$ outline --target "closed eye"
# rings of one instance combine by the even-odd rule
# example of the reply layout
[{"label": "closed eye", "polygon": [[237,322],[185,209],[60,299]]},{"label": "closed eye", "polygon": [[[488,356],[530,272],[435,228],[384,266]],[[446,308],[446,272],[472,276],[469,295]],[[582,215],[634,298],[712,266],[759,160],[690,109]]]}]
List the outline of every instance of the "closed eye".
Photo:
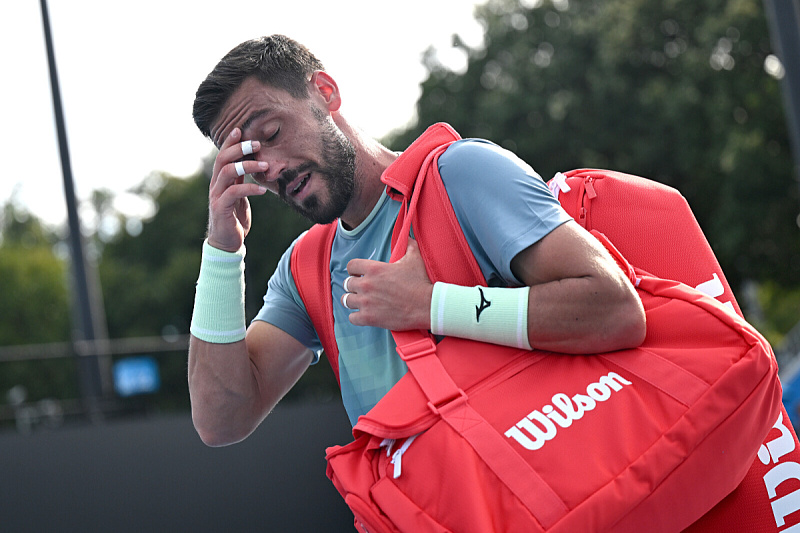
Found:
[{"label": "closed eye", "polygon": [[278,136],[280,132],[280,127],[278,127],[274,133],[268,138],[265,140],[268,142],[273,142]]}]

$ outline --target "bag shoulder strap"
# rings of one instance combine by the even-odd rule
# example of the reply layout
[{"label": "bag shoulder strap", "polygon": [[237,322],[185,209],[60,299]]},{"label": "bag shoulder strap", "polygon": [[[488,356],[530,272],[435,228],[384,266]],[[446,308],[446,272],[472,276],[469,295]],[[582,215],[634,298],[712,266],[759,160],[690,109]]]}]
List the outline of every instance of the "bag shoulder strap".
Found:
[{"label": "bag shoulder strap", "polygon": [[432,126],[384,173],[382,180],[388,185],[391,197],[403,203],[392,236],[392,261],[398,260],[405,254],[407,239],[412,228],[429,277],[433,282],[441,281],[465,286],[486,285],[485,279],[466,239],[453,209],[438,170],[438,159],[452,143],[462,138],[449,125],[441,123]]},{"label": "bag shoulder strap", "polygon": [[438,123],[431,126],[419,137],[383,172],[381,179],[389,188],[389,194],[393,199],[401,201],[405,198],[410,199],[420,171],[424,169],[424,162],[432,152],[438,148],[461,138],[457,132],[449,125],[445,123]]},{"label": "bag shoulder strap", "polygon": [[332,242],[335,236],[337,222],[325,225],[315,225],[296,242],[291,255],[290,268],[297,288],[338,382],[339,378],[338,363],[338,350],[334,333],[333,305],[332,301],[330,263]]}]

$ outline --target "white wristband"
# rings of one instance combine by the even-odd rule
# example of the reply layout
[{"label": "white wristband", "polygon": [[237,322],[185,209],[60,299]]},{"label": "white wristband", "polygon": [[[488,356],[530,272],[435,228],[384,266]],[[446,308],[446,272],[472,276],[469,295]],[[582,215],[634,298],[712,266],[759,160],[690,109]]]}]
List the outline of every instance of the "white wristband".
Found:
[{"label": "white wristband", "polygon": [[438,282],[434,286],[431,308],[431,330],[434,334],[452,336],[526,349],[531,349],[528,337],[527,318],[529,287],[516,288],[466,287]]},{"label": "white wristband", "polygon": [[203,252],[200,273],[197,283],[194,308],[190,331],[198,339],[212,343],[233,343],[245,338],[246,330],[244,304],[245,287],[244,276],[244,268],[245,246],[233,254],[213,247],[206,241],[203,245]]}]

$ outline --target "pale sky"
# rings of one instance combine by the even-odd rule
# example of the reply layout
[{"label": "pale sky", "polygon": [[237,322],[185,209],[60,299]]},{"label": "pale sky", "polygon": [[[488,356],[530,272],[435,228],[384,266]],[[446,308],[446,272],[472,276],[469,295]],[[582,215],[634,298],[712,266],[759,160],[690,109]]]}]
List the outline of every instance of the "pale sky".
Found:
[{"label": "pale sky", "polygon": [[[405,0],[391,3],[374,0],[305,1],[231,0],[140,0],[131,3],[96,0],[48,0],[74,179],[79,201],[86,200],[94,189],[107,188],[119,194],[117,208],[133,216],[142,206],[124,192],[140,184],[151,172],[162,171],[178,176],[191,176],[214,147],[196,130],[190,114],[196,87],[224,54],[241,41],[267,34],[284,33],[307,45],[321,59],[338,83],[343,95],[342,113],[376,138],[411,121],[425,71],[420,62],[423,51],[431,45],[441,52],[442,62],[454,68],[465,65],[463,54],[450,48],[452,34],[457,33],[470,45],[480,45],[483,30],[473,18],[474,6],[484,2],[468,0]],[[0,20],[0,56],[2,60],[0,145],[3,149],[0,205],[15,196],[27,209],[51,224],[65,223],[66,212],[39,0],[24,0],[7,4]]]}]

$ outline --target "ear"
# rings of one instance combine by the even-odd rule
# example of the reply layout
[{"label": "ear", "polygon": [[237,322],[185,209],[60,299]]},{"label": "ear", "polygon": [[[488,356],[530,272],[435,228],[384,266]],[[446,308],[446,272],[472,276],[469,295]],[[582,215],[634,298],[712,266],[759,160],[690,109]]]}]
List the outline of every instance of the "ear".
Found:
[{"label": "ear", "polygon": [[313,73],[309,82],[313,94],[317,94],[322,98],[330,112],[337,112],[341,105],[341,96],[339,92],[338,86],[335,81],[330,75],[323,71],[318,70]]}]

